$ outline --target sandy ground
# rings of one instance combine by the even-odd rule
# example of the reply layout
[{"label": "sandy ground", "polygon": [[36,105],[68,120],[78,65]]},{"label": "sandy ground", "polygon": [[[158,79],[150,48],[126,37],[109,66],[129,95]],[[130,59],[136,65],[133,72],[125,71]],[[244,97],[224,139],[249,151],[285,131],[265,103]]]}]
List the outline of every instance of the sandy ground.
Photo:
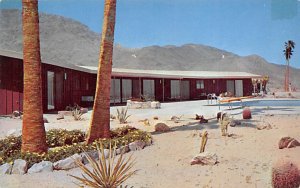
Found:
[{"label": "sandy ground", "polygon": [[[143,150],[134,152],[134,156],[137,160],[135,167],[139,172],[125,183],[131,186],[148,188],[165,187],[257,187],[270,187],[271,169],[272,163],[280,159],[285,159],[293,161],[300,167],[300,147],[280,150],[278,148],[278,142],[281,137],[286,136],[290,136],[300,140],[300,107],[273,107],[269,108],[265,107],[251,107],[253,119],[249,120],[242,120],[242,125],[235,127],[229,127],[229,132],[238,135],[234,138],[230,137],[222,137],[216,120],[212,120],[207,124],[200,124],[194,120],[195,113],[202,114],[207,118],[214,117],[219,110],[219,106],[206,106],[208,101],[189,101],[191,102],[163,103],[161,109],[133,110],[127,112],[132,115],[129,119],[128,124],[150,132],[153,131],[153,125],[158,121],[164,121],[173,128],[171,132],[158,134],[153,133],[154,145],[147,147]],[[13,187],[25,187],[36,188],[47,187],[51,188],[60,187],[62,188],[75,187],[74,180],[67,174],[80,175],[81,171],[77,168],[69,171],[55,171],[51,173],[42,173],[27,175],[4,175],[0,176],[0,187],[6,188]],[[214,152],[218,155],[219,163],[214,166],[200,166],[198,165],[190,166],[190,159],[199,152],[200,142],[199,133],[207,129],[209,136],[206,151]],[[45,124],[47,129],[55,128],[78,129],[86,130],[88,126],[91,111],[84,115],[84,121],[75,121],[70,118],[58,121],[55,115],[51,114],[45,114],[50,123]],[[0,118],[0,137],[4,137],[9,129],[20,129],[22,123],[20,119]],[[273,128],[269,130],[256,130],[255,125],[261,121],[269,122]],[[233,115],[235,119],[242,119],[241,113],[241,109],[228,110],[225,106],[220,109]],[[175,123],[169,120],[172,115],[178,116],[183,115],[179,123]],[[146,126],[138,121],[146,118],[150,119],[151,126]],[[111,122],[111,127],[123,126],[115,120]],[[111,113],[115,114],[117,107],[111,107]],[[159,120],[157,121],[153,120],[153,116],[158,116]]]}]

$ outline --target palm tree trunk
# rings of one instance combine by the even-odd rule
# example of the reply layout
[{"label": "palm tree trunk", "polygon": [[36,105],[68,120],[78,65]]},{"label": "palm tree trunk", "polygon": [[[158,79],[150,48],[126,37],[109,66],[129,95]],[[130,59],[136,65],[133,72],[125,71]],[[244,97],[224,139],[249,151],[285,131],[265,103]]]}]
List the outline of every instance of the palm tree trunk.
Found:
[{"label": "palm tree trunk", "polygon": [[289,60],[287,63],[287,90],[289,93],[290,89],[290,75],[289,71],[290,73]]},{"label": "palm tree trunk", "polygon": [[46,136],[45,131],[43,119],[42,98],[42,92],[41,65],[40,53],[39,32],[38,0],[22,0],[23,10],[22,14],[23,28],[23,56],[24,78],[24,96],[23,109],[24,113],[23,117],[22,134],[22,152],[28,151],[29,152],[36,152],[38,153],[47,152]]},{"label": "palm tree trunk", "polygon": [[113,49],[114,35],[115,22],[116,8],[116,0],[105,0],[104,14],[103,23],[99,61],[97,79],[95,98],[90,126],[87,135],[87,143],[91,143],[98,138],[110,138],[110,86],[111,82],[112,62]]},{"label": "palm tree trunk", "polygon": [[286,63],[285,78],[285,91],[288,92],[289,88],[289,61],[288,59]]}]

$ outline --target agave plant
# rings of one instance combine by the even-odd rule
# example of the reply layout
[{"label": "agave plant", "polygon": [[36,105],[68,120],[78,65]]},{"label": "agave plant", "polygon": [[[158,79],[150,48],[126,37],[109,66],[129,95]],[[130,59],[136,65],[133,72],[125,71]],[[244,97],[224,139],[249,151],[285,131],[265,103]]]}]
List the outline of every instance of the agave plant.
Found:
[{"label": "agave plant", "polygon": [[82,120],[82,117],[81,117],[83,114],[81,110],[76,108],[74,110],[73,108],[72,114],[74,118],[75,122],[76,121]]},{"label": "agave plant", "polygon": [[127,110],[127,108],[125,109],[126,108],[121,108],[121,112],[118,108],[117,111],[117,119],[119,120],[120,124],[124,124],[127,123],[127,119],[132,115],[127,115],[128,108]]},{"label": "agave plant", "polygon": [[[78,166],[83,172],[82,177],[79,177],[71,175],[70,176],[78,180],[83,184],[89,187],[96,188],[117,188],[118,186],[122,187],[121,183],[123,183],[129,178],[137,172],[137,170],[131,171],[136,161],[132,159],[132,154],[129,158],[125,159],[122,152],[116,160],[116,147],[112,148],[111,144],[110,142],[109,155],[105,160],[104,148],[102,143],[100,141],[100,148],[97,143],[97,147],[99,159],[97,160],[85,153],[85,155],[89,163],[91,164],[92,170],[88,169],[81,161],[77,159],[75,161]],[[128,187],[127,185],[124,187]]]}]

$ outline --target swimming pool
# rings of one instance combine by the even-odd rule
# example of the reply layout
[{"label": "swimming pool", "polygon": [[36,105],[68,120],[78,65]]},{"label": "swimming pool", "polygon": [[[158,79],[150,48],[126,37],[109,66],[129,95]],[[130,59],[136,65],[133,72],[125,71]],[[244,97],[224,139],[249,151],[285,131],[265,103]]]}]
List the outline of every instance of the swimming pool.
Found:
[{"label": "swimming pool", "polygon": [[221,106],[266,106],[264,107],[269,106],[300,106],[300,100],[252,100],[252,101],[234,102],[222,104],[219,105]]}]

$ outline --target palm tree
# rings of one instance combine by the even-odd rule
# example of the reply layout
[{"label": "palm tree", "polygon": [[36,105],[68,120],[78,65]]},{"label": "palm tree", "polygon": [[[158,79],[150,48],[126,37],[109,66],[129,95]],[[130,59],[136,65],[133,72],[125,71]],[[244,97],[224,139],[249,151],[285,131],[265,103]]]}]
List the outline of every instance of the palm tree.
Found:
[{"label": "palm tree", "polygon": [[43,118],[42,100],[41,85],[42,87],[41,70],[40,45],[39,40],[39,25],[38,4],[38,0],[22,0],[22,5],[23,39],[23,56],[24,78],[24,96],[23,109],[24,113],[23,117],[22,134],[22,152],[28,151],[29,152],[34,152],[41,153],[47,151],[46,137]]},{"label": "palm tree", "polygon": [[115,18],[116,14],[116,0],[105,0],[104,14],[103,23],[99,61],[97,79],[95,98],[90,126],[87,135],[87,143],[91,143],[98,138],[110,138],[110,89],[112,66],[113,45],[114,39]]},{"label": "palm tree", "polygon": [[295,47],[295,42],[291,41],[293,40],[288,40],[288,42],[285,42],[285,50],[283,50],[286,60],[286,65],[285,82],[285,91],[289,91],[289,61],[292,55],[294,47]]}]

